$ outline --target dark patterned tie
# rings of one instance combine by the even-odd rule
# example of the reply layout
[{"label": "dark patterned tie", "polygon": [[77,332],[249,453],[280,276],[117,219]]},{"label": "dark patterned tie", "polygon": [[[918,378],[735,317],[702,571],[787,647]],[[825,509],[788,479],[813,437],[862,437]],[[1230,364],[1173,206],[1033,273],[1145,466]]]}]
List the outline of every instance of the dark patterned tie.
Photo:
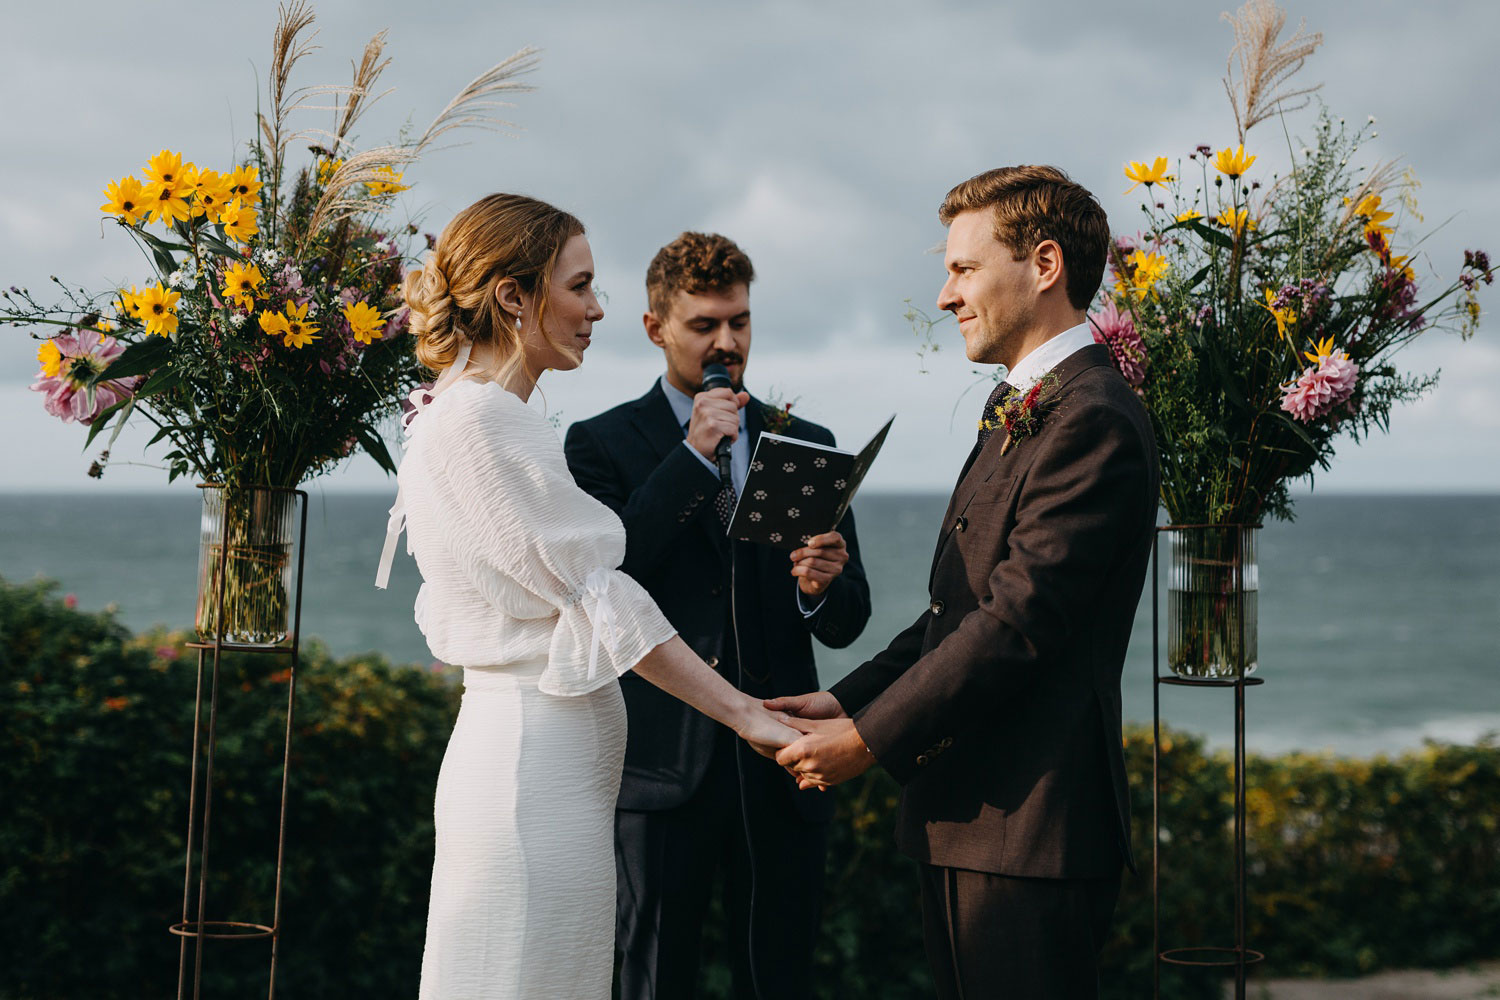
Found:
[{"label": "dark patterned tie", "polygon": [[[737,497],[737,493],[732,485],[723,485],[714,498],[714,508],[724,528],[728,529]],[[682,426],[685,435],[689,424],[685,422]]]},{"label": "dark patterned tie", "polygon": [[1017,391],[1016,387],[1002,380],[994,388],[987,399],[981,414],[978,433],[977,446],[981,449],[992,433],[1001,426],[996,410],[996,406],[1003,406]]}]

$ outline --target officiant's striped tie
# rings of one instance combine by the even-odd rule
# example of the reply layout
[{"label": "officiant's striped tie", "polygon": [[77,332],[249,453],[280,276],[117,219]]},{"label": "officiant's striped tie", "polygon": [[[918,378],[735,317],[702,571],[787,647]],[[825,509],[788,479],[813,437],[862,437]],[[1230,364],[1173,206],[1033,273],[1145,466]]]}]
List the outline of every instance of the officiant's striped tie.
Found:
[{"label": "officiant's striped tie", "polygon": [[[737,498],[737,493],[732,485],[723,485],[714,498],[714,508],[724,528],[728,529]],[[683,423],[682,427],[685,435],[688,429],[689,423]]]}]

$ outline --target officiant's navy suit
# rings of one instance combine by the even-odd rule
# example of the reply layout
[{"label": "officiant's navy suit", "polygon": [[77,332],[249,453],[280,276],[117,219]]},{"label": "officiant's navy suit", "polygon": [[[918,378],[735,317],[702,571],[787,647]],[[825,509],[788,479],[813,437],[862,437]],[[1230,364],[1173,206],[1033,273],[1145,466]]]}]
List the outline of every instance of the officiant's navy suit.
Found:
[{"label": "officiant's navy suit", "polygon": [[[725,871],[736,991],[747,997],[752,977],[766,999],[811,996],[811,950],[817,927],[831,795],[799,791],[784,770],[740,744],[729,730],[633,674],[620,679],[630,724],[616,823],[618,894],[617,946],[622,953],[621,1000],[663,1000],[694,995],[702,925],[715,870]],[[810,615],[800,604],[788,552],[729,539],[714,506],[720,478],[684,441],[684,430],[659,381],[643,397],[571,426],[564,448],[575,481],[620,516],[628,533],[623,569],[645,587],[687,644],[730,681],[757,698],[819,689],[811,639],[839,649],[857,638],[870,616],[870,600],[851,511],[837,527],[847,542],[850,560]],[[751,453],[765,426],[764,404],[752,397],[744,411],[743,432]],[[827,445],[835,444],[827,428],[795,418],[779,434]],[[761,883],[750,926],[751,867]]]}]

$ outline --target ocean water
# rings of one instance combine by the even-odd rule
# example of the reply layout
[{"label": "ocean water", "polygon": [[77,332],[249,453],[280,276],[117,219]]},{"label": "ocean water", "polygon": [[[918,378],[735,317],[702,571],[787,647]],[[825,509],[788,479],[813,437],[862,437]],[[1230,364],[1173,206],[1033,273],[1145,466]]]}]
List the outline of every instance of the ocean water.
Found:
[{"label": "ocean water", "polygon": [[[1419,746],[1425,738],[1466,743],[1500,729],[1500,496],[1318,496],[1301,499],[1296,522],[1268,524],[1260,539],[1260,675],[1266,682],[1246,693],[1249,748],[1270,753],[1296,748],[1365,755]],[[131,627],[192,623],[200,509],[195,494],[115,495],[79,492],[66,495],[0,494],[0,576],[15,581],[42,575],[56,580],[86,608],[115,607]],[[390,496],[314,493],[310,500],[303,634],[320,637],[337,654],[376,649],[396,661],[426,664],[432,660],[410,616],[419,578],[410,557],[398,555],[389,591],[377,591],[372,582]],[[830,684],[878,650],[924,607],[927,571],[946,496],[864,495],[855,506],[874,605],[872,620],[853,647],[818,651],[821,678]],[[1162,687],[1163,721],[1225,744],[1232,735],[1232,692]],[[1151,716],[1151,604],[1149,588],[1142,598],[1123,681],[1125,718],[1149,723]]]}]

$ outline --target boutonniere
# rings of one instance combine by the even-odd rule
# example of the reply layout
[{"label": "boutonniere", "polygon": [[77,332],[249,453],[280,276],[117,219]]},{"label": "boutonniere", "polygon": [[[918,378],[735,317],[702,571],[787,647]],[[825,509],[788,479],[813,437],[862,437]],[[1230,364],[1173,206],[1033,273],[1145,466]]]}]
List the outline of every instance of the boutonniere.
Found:
[{"label": "boutonniere", "polygon": [[794,419],[791,412],[796,400],[788,401],[783,401],[773,394],[771,398],[762,408],[762,418],[765,431],[781,435],[790,426]]},{"label": "boutonniere", "polygon": [[1015,444],[1036,434],[1040,427],[1046,406],[1062,383],[1054,372],[1049,372],[1024,393],[1014,393],[1005,401],[994,406],[995,420],[986,422],[989,429],[1002,428],[1006,431],[1007,437],[1001,448],[1002,457]]}]

